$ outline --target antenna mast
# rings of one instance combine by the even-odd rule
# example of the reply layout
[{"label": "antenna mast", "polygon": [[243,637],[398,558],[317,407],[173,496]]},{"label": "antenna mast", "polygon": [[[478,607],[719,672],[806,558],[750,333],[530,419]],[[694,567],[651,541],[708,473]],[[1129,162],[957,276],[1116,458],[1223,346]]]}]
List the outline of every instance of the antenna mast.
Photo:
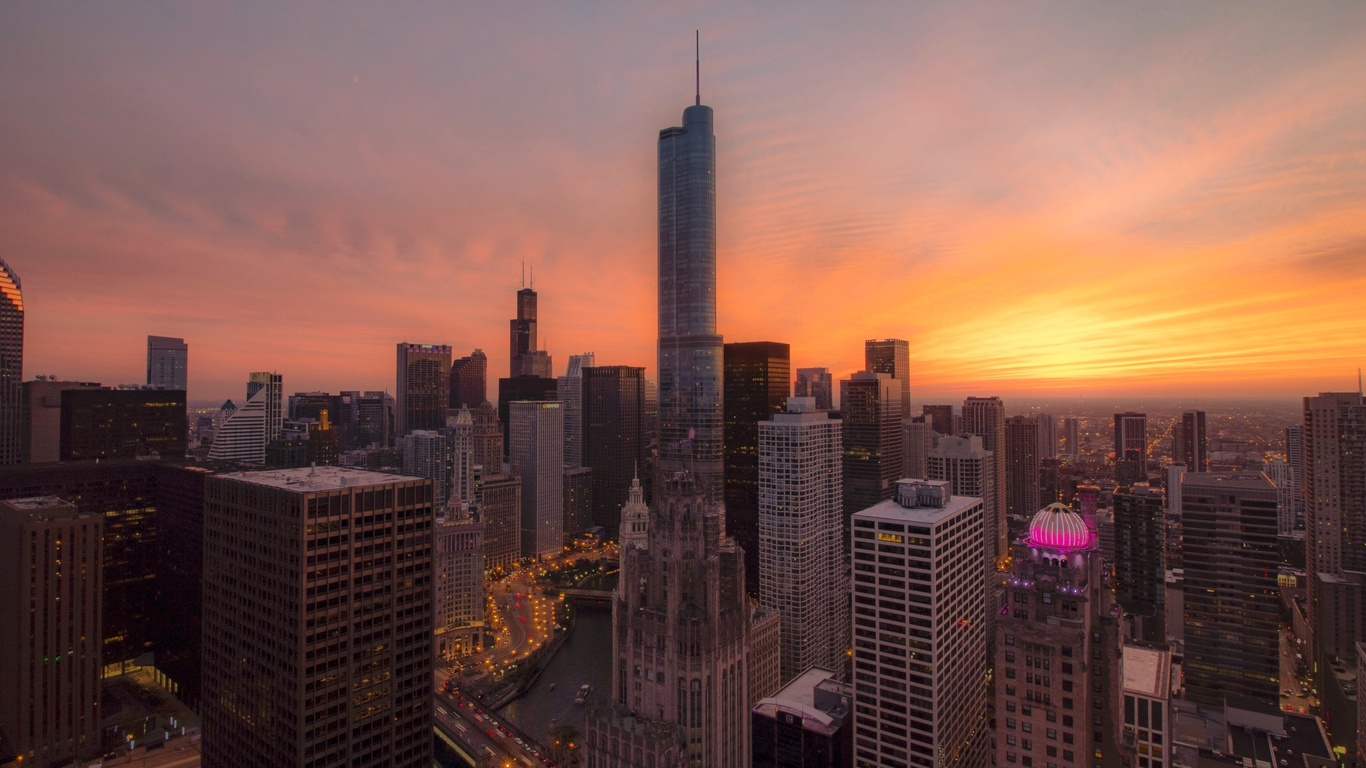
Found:
[{"label": "antenna mast", "polygon": [[695,30],[695,36],[696,54],[695,58],[696,72],[696,105],[700,105],[700,30]]}]

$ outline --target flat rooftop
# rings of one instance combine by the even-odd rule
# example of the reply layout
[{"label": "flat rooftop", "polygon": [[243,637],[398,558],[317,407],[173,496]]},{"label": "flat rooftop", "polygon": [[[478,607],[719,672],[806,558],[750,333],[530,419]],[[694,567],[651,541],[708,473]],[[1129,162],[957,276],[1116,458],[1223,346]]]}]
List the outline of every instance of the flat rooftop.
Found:
[{"label": "flat rooftop", "polygon": [[27,511],[49,509],[57,507],[64,508],[72,505],[56,495],[8,499],[3,502],[16,509]]},{"label": "flat rooftop", "polygon": [[1125,691],[1153,698],[1165,699],[1169,695],[1171,675],[1171,656],[1169,651],[1126,645],[1123,649],[1122,664],[1123,685]]},{"label": "flat rooftop", "polygon": [[834,672],[818,667],[812,667],[791,681],[770,698],[786,703],[793,703],[808,707],[814,707],[814,698],[815,688],[818,683],[834,677]]},{"label": "flat rooftop", "polygon": [[347,487],[368,487],[424,479],[403,475],[386,473],[350,467],[327,466],[224,473],[216,476],[251,484],[300,492],[324,491]]},{"label": "flat rooftop", "polygon": [[855,517],[902,523],[913,523],[923,525],[935,525],[948,518],[958,515],[972,506],[982,504],[982,499],[975,497],[955,495],[945,499],[943,507],[927,506],[904,507],[894,499],[884,500],[873,506],[856,513]]}]

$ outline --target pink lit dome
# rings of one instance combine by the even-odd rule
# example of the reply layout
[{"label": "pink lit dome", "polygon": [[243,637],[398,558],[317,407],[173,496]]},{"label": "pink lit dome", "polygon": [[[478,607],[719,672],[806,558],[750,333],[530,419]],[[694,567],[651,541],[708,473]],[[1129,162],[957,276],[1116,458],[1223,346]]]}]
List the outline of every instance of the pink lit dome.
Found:
[{"label": "pink lit dome", "polygon": [[1029,526],[1029,544],[1038,547],[1061,550],[1072,550],[1084,548],[1091,543],[1091,533],[1082,517],[1061,503],[1053,503],[1036,513]]}]

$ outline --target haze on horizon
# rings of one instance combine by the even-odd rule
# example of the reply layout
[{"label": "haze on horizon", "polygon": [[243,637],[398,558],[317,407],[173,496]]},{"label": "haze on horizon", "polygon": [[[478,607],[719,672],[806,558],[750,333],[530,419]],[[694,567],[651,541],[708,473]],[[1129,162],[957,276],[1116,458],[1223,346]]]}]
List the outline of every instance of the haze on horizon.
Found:
[{"label": "haze on horizon", "polygon": [[716,109],[719,326],[727,341],[788,341],[794,367],[828,366],[838,379],[861,368],[864,338],[910,339],[913,393],[1283,397],[1356,388],[1366,339],[1366,5],[1243,3],[879,4],[856,9],[802,5],[767,13],[755,7],[408,3],[395,7],[346,2],[325,5],[2,4],[0,19],[0,254],[22,278],[27,313],[24,372],[114,384],[142,381],[146,334],[184,336],[190,345],[190,399],[240,399],[248,370],[281,371],[287,391],[393,388],[396,342],[449,343],[459,356],[481,347],[490,357],[490,393],[507,370],[507,331],[523,260],[534,266],[542,337],[561,373],[570,354],[594,350],[599,364],[655,365],[655,146],[658,129],[677,124],[693,96],[693,29],[702,28],[702,101]]}]

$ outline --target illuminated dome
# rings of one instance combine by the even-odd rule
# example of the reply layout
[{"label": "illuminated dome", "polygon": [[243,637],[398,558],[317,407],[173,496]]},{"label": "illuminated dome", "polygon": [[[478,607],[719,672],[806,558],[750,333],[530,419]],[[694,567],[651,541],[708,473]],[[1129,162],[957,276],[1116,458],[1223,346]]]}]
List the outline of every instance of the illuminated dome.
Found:
[{"label": "illuminated dome", "polygon": [[1038,512],[1031,521],[1029,528],[1029,545],[1050,549],[1067,550],[1082,549],[1091,543],[1091,534],[1082,517],[1061,503],[1053,503]]}]

